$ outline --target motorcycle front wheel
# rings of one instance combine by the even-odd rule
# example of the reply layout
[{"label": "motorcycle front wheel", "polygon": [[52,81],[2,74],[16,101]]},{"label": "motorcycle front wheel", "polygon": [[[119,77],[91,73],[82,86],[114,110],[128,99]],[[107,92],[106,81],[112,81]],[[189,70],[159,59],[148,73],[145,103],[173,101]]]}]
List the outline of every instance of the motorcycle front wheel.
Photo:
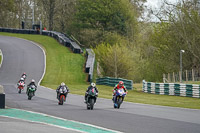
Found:
[{"label": "motorcycle front wheel", "polygon": [[63,105],[64,100],[64,96],[62,94],[60,97],[59,105]]},{"label": "motorcycle front wheel", "polygon": [[33,95],[32,92],[29,92],[28,95],[28,100],[31,100]]},{"label": "motorcycle front wheel", "polygon": [[18,91],[19,95],[21,93],[21,89],[19,89]]}]

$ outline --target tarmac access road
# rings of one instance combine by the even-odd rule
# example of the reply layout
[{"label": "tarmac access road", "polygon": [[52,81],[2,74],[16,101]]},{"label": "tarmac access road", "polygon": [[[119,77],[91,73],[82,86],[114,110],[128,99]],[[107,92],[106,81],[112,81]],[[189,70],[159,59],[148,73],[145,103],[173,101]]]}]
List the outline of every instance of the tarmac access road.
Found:
[{"label": "tarmac access road", "polygon": [[[3,85],[6,93],[6,105],[7,107],[20,109],[42,113],[61,118],[68,120],[71,120],[89,124],[100,127],[117,131],[131,133],[200,133],[200,117],[199,119],[200,110],[168,107],[133,103],[125,102],[122,104],[120,109],[114,109],[111,99],[106,99],[98,98],[94,110],[87,110],[86,106],[83,102],[84,97],[77,95],[69,94],[66,101],[63,106],[58,105],[58,102],[56,98],[56,91],[40,86],[39,86],[35,96],[32,100],[28,100],[24,90],[21,94],[17,93],[16,87],[16,83],[19,79],[20,75],[25,71],[28,75],[27,80],[28,83],[33,77],[38,83],[44,72],[44,55],[41,49],[37,46],[31,42],[17,38],[11,37],[0,36],[0,48],[3,54],[3,61],[2,66],[0,69],[0,84]],[[3,121],[11,122],[11,119],[0,118],[0,124]],[[38,128],[42,130],[42,126],[35,124]],[[53,127],[45,126],[50,131]],[[34,63],[30,61],[34,59]],[[63,130],[62,128],[57,130]]]}]

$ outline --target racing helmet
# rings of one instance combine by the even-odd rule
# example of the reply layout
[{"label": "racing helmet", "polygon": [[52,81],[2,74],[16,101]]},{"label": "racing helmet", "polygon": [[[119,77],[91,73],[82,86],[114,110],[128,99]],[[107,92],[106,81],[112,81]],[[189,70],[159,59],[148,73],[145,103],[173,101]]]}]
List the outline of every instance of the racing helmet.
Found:
[{"label": "racing helmet", "polygon": [[91,83],[91,86],[94,87],[97,85],[95,83]]},{"label": "racing helmet", "polygon": [[63,82],[62,81],[61,86],[65,86],[65,83]]},{"label": "racing helmet", "polygon": [[121,88],[124,84],[124,82],[123,81],[119,81],[119,85]]}]

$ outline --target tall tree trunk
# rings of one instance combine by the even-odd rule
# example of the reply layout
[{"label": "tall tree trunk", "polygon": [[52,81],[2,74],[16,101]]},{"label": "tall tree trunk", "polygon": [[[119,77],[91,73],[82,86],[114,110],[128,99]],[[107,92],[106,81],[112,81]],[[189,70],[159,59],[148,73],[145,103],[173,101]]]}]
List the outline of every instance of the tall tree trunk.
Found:
[{"label": "tall tree trunk", "polygon": [[53,29],[54,19],[53,21],[54,17],[55,4],[55,0],[49,0],[49,30],[53,30]]}]

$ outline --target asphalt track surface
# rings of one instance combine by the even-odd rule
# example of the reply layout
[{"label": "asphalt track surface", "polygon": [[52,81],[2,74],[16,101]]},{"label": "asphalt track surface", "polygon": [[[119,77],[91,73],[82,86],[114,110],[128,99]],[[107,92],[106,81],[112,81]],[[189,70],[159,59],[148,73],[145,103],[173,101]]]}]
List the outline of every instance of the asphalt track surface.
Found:
[{"label": "asphalt track surface", "polygon": [[0,126],[1,124],[0,131],[2,133],[79,133],[71,130],[70,131],[65,129],[59,128],[52,126],[47,125],[39,123],[29,122],[21,120],[9,118],[4,117],[0,117]]},{"label": "asphalt track surface", "polygon": [[[124,102],[120,109],[114,109],[112,101],[108,99],[104,99],[98,98],[94,110],[87,110],[86,106],[83,102],[83,96],[69,94],[67,98],[67,102],[63,106],[59,106],[56,97],[55,91],[44,87],[39,86],[35,96],[32,100],[28,100],[24,90],[21,95],[17,93],[16,87],[16,83],[20,76],[22,72],[26,71],[28,75],[27,82],[28,82],[33,78],[38,82],[42,76],[44,69],[44,60],[42,50],[34,44],[28,41],[11,37],[0,36],[0,48],[2,51],[4,60],[1,68],[0,69],[0,84],[3,85],[6,93],[6,106],[21,109],[38,112],[62,118],[77,121],[94,125],[106,128],[123,132],[132,133],[200,133],[200,110],[167,107]],[[10,121],[10,119],[0,118],[0,122],[5,121]],[[49,132],[54,129],[53,127],[47,126]],[[34,125],[40,127],[42,132],[42,128],[40,125],[36,124]]]}]

